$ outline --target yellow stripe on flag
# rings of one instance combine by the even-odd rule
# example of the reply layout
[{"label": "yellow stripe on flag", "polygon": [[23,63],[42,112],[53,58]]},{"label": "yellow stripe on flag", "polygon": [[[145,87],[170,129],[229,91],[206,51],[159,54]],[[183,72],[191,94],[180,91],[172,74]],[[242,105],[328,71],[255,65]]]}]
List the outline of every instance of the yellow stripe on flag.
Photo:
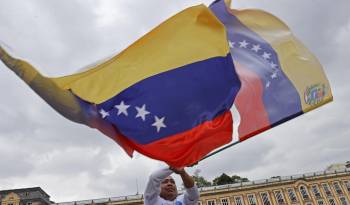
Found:
[{"label": "yellow stripe on flag", "polygon": [[225,56],[230,52],[227,43],[226,32],[224,27],[205,5],[194,6],[179,13],[161,24],[115,57],[85,72],[69,76],[53,79],[59,86],[65,89],[70,89],[78,96],[87,101],[98,104],[107,100],[134,84],[144,79],[157,74],[192,63],[204,60],[212,57]]}]

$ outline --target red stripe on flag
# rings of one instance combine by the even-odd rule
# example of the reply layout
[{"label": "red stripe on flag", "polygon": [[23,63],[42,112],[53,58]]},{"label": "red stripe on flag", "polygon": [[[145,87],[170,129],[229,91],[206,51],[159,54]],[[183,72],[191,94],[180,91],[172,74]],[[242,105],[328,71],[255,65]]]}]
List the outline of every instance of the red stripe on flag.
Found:
[{"label": "red stripe on flag", "polygon": [[116,137],[120,143],[122,140],[122,144],[126,143],[137,151],[142,154],[158,160],[164,161],[173,167],[185,167],[194,164],[204,157],[209,153],[215,149],[232,141],[233,125],[233,119],[230,111],[228,111],[223,114],[210,121],[208,121],[192,129],[157,141],[146,145],[141,145],[134,142],[121,135]]},{"label": "red stripe on flag", "polygon": [[270,123],[267,112],[265,109],[263,101],[263,85],[258,75],[236,62],[234,62],[237,73],[241,81],[241,88],[236,97],[235,102],[236,107],[239,113],[241,118],[240,123],[238,130],[240,142],[249,138],[270,128]]}]

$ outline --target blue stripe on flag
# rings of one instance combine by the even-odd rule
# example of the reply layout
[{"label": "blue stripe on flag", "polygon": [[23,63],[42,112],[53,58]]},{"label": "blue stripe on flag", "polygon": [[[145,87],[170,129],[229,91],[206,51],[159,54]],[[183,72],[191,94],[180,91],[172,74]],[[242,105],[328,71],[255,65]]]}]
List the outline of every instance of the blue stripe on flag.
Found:
[{"label": "blue stripe on flag", "polygon": [[159,74],[146,79],[135,84],[109,100],[96,106],[104,119],[116,126],[122,134],[140,144],[147,144],[166,137],[189,130],[204,122],[212,120],[212,119],[230,109],[237,93],[240,87],[240,82],[235,71],[230,53],[225,57],[217,57],[194,63]]}]

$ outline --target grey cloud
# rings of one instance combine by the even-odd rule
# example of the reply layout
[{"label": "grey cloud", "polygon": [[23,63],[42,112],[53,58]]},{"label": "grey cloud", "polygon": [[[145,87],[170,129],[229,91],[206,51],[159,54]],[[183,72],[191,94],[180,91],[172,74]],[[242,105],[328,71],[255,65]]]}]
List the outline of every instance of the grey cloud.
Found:
[{"label": "grey cloud", "polygon": [[103,169],[109,168],[110,164],[104,152],[101,148],[92,148],[80,147],[76,147],[66,148],[67,149],[62,148],[58,150],[47,152],[43,155],[37,152],[35,157],[37,160],[36,167],[38,175],[39,174],[49,173],[51,175],[59,175],[74,176],[83,173],[88,173],[92,175],[97,175]]},{"label": "grey cloud", "polygon": [[[4,179],[12,179],[16,177],[27,177],[31,171],[35,168],[31,161],[30,157],[28,157],[28,153],[25,151],[20,150],[18,144],[12,143],[14,144],[3,143],[0,136],[0,144],[1,142],[0,149],[1,162],[0,164],[1,168],[0,171],[0,182]],[[17,141],[17,143],[21,143],[19,142]]]},{"label": "grey cloud", "polygon": [[234,146],[206,159],[200,163],[196,168],[201,170],[200,174],[211,180],[216,177],[223,173],[231,175],[247,172],[257,167],[265,164],[271,151],[272,151],[275,145],[270,141],[268,140],[268,136],[258,136],[258,137],[250,139],[240,144]]}]

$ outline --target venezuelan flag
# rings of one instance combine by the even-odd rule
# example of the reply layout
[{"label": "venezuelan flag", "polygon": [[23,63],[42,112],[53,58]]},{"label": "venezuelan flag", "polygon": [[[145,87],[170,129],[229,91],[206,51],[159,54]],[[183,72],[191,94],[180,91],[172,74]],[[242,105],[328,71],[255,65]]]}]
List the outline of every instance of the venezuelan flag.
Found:
[{"label": "venezuelan flag", "polygon": [[233,141],[234,122],[232,108],[236,106],[240,117],[238,129],[238,143],[255,135],[318,107],[333,100],[329,83],[318,61],[292,34],[288,27],[273,15],[257,10],[233,10],[229,8],[231,1],[217,0],[208,8],[202,5],[189,8],[177,14],[161,24],[113,58],[84,72],[60,78],[48,78],[43,76],[28,63],[11,57],[0,46],[0,59],[56,110],[68,119],[97,129],[117,142],[131,157],[135,150],[149,157],[163,161],[174,167],[182,167],[195,163],[214,150]]},{"label": "venezuelan flag", "polygon": [[295,38],[289,28],[280,20],[271,14],[258,10],[238,10],[230,9],[231,0],[218,0],[213,3],[210,8],[225,26],[231,52],[236,70],[242,84],[234,103],[240,115],[241,120],[238,130],[239,136],[239,140],[243,141],[259,133],[316,108],[328,102],[332,101],[333,97],[329,83],[320,64],[313,54]]},{"label": "venezuelan flag", "polygon": [[230,109],[240,88],[240,81],[235,71],[227,40],[225,27],[206,6],[200,5],[183,10],[154,29],[113,58],[85,72],[60,78],[53,79],[58,86],[66,90],[70,90],[79,100],[82,107],[94,122],[96,127],[119,143],[130,155],[135,150],[149,157],[167,162],[170,166],[181,167],[195,163],[211,151],[232,141],[233,120]]}]

